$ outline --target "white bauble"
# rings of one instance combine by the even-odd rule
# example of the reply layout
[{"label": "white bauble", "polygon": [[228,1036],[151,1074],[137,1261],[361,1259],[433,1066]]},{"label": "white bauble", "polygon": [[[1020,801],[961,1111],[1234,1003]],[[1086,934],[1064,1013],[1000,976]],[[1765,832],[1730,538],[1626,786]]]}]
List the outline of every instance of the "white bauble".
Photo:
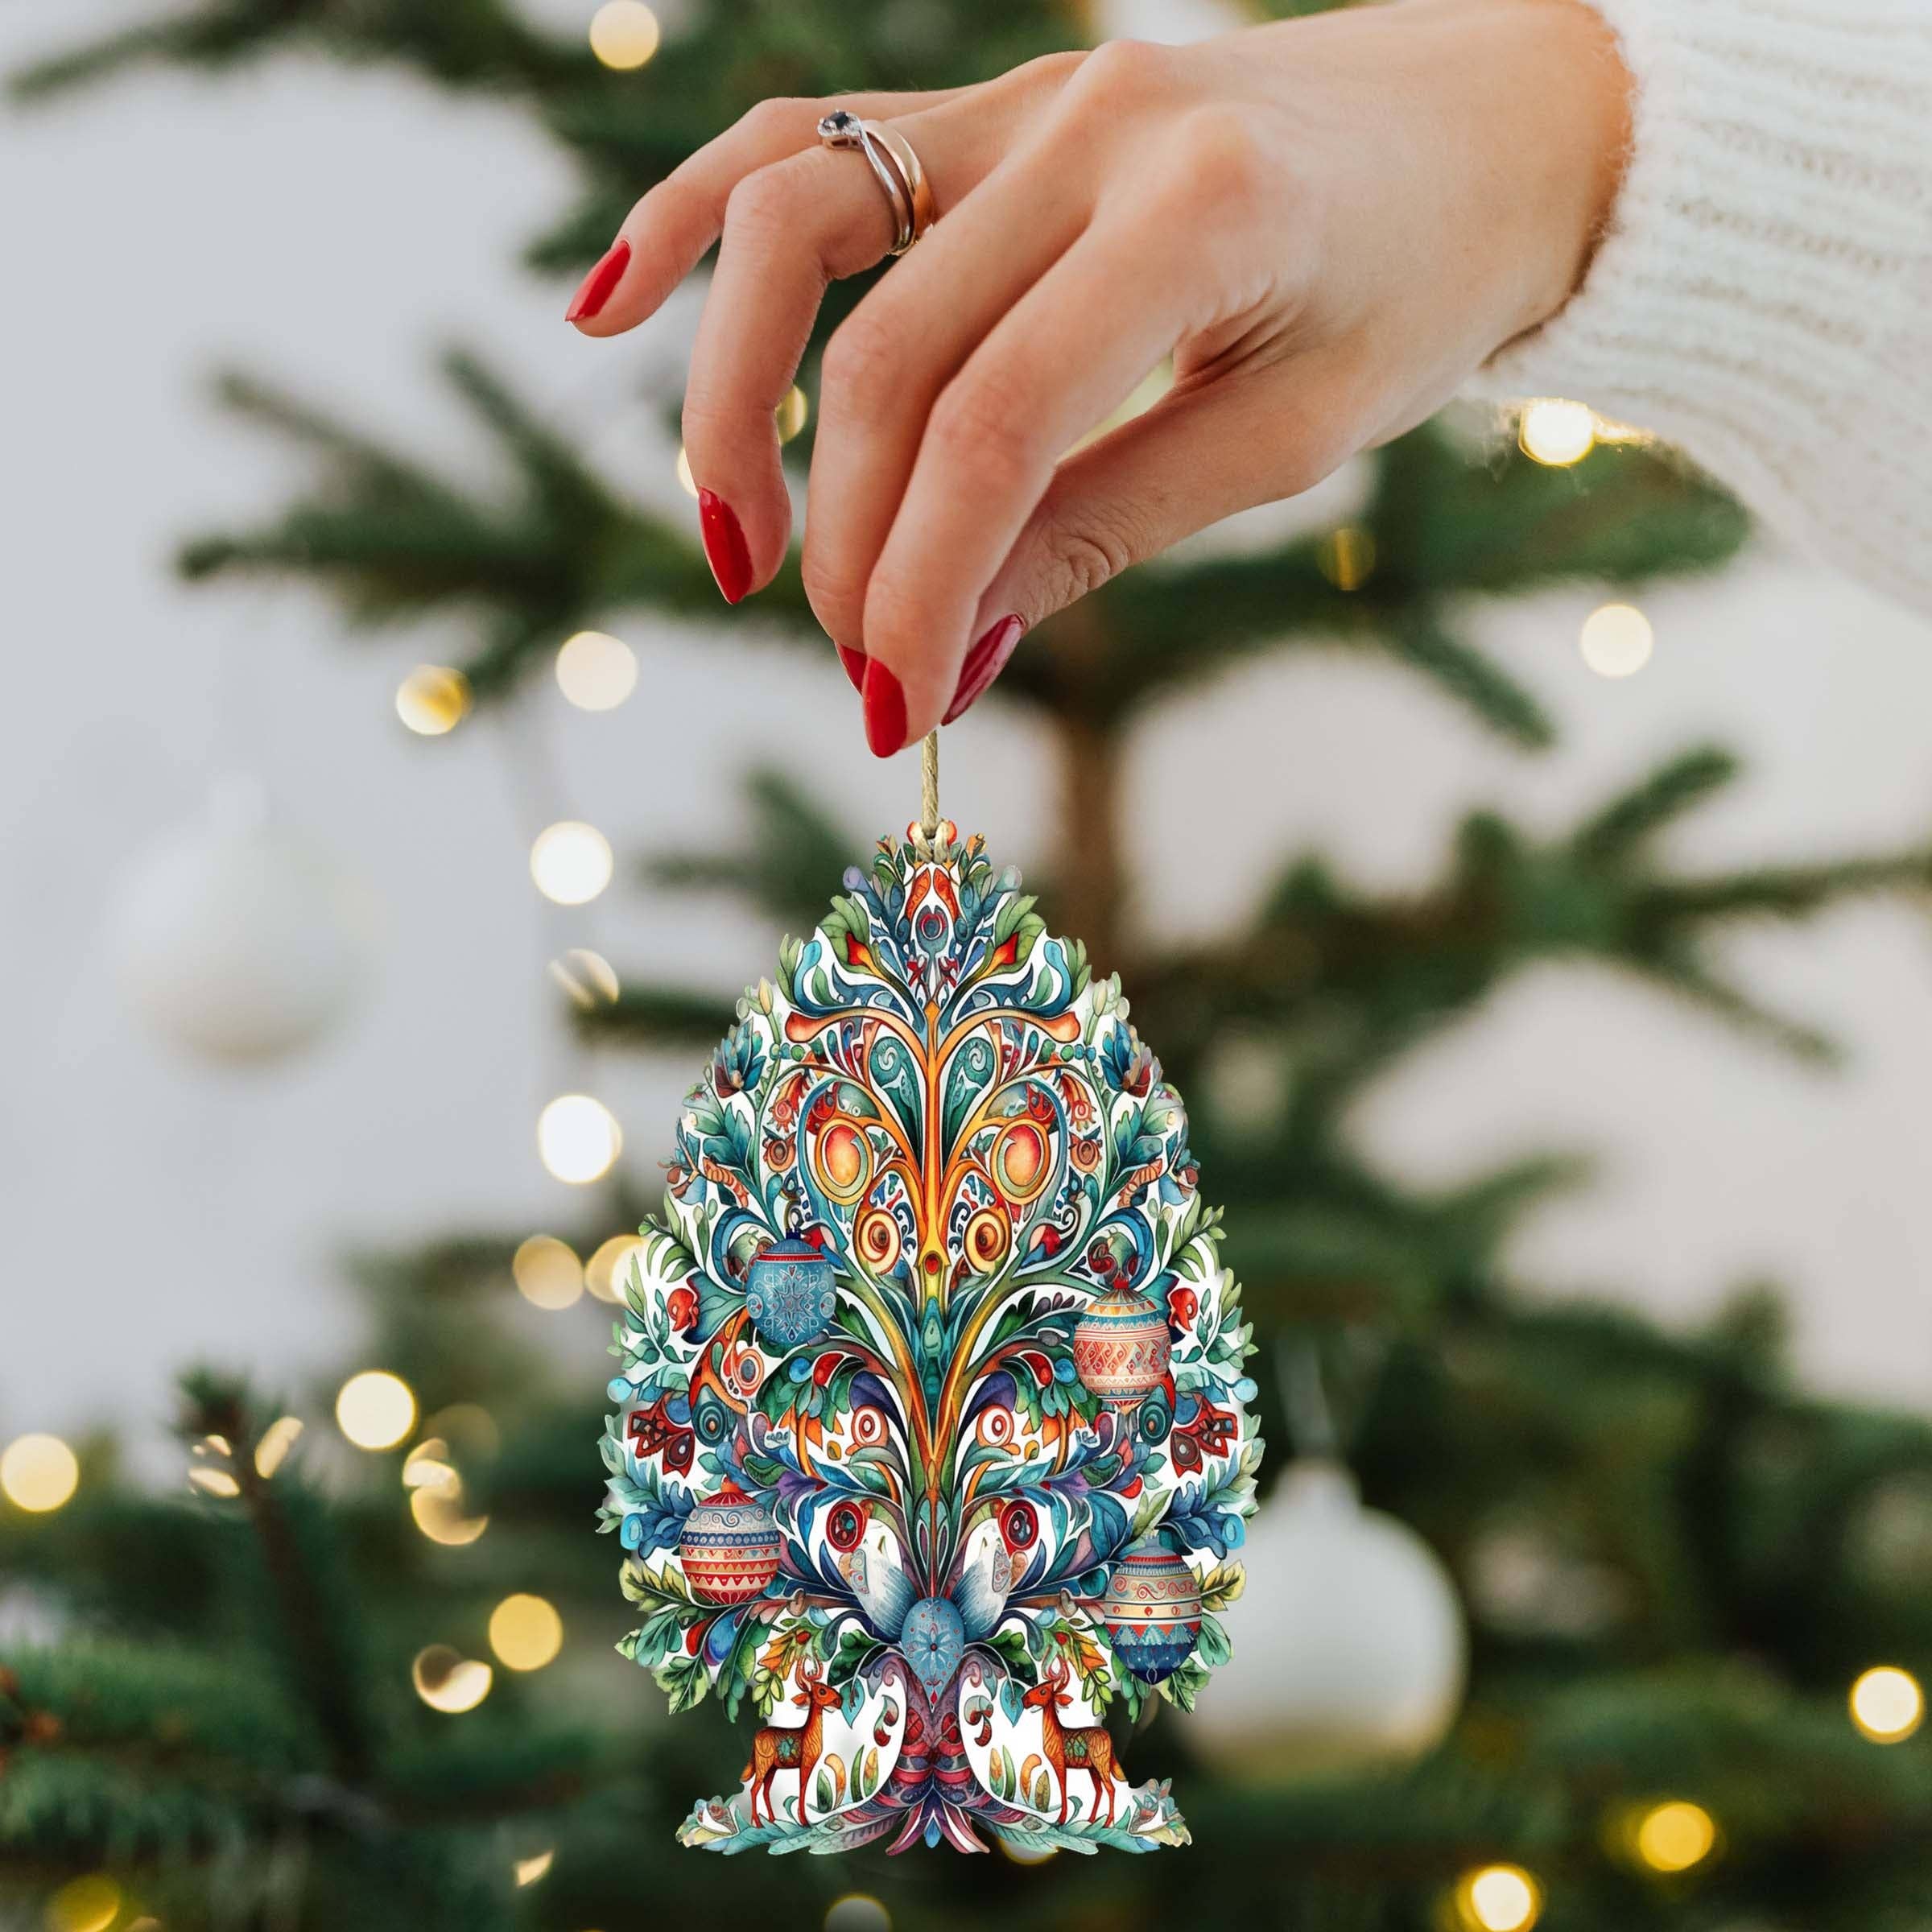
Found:
[{"label": "white bauble", "polygon": [[1189,1736],[1204,1759],[1232,1777],[1267,1779],[1342,1774],[1406,1762],[1425,1753],[1444,1736],[1461,1703],[1468,1658],[1463,1615],[1449,1574],[1428,1545],[1397,1518],[1361,1507],[1353,1478],[1338,1464],[1309,1459],[1290,1467],[1275,1495],[1253,1522],[1240,1554],[1248,1582],[1229,1617],[1233,1653],[1200,1691]]},{"label": "white bauble", "polygon": [[259,786],[233,780],[217,788],[204,814],[172,828],[136,856],[117,884],[109,919],[109,940],[118,984],[127,1005],[152,1032],[198,1058],[229,1063],[268,1062],[312,1044],[343,1017],[367,976],[373,953],[373,921],[365,897],[328,857],[271,812]]}]

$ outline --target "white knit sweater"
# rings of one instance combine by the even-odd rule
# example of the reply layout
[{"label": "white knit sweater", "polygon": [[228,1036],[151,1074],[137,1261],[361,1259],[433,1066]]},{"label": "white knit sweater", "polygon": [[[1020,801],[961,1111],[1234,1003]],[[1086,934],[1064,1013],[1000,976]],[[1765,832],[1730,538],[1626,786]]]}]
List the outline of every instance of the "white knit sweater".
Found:
[{"label": "white knit sweater", "polygon": [[1559,394],[1587,402],[1604,416],[1656,432],[1733,489],[1773,525],[1856,576],[1932,612],[1932,0],[1591,0],[1616,32],[1635,82],[1633,146],[1614,217],[1581,289],[1557,317],[1505,349],[1476,379],[1476,393],[1490,401]]}]

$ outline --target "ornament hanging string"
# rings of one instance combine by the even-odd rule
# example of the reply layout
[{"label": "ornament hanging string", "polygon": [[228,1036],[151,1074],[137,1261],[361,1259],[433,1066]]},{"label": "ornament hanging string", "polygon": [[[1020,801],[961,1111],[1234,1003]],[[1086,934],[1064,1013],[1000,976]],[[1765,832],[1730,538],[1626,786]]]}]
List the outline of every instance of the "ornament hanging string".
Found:
[{"label": "ornament hanging string", "polygon": [[939,825],[939,734],[936,729],[927,735],[922,745],[922,803],[921,831],[929,845],[935,838]]}]

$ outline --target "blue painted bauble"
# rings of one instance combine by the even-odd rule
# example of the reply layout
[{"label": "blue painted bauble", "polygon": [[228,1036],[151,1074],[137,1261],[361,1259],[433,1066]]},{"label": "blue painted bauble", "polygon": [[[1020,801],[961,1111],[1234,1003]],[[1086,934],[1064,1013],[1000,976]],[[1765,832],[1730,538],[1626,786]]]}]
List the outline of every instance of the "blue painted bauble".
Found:
[{"label": "blue painted bauble", "polygon": [[735,1605],[760,1595],[778,1572],[781,1543],[773,1517],[758,1502],[728,1482],[716,1496],[694,1508],[682,1531],[677,1554],[693,1594],[705,1603]]},{"label": "blue painted bauble", "polygon": [[1200,1633],[1202,1608],[1199,1584],[1191,1567],[1183,1558],[1155,1542],[1133,1545],[1113,1567],[1099,1608],[1117,1653],[1135,1676],[1149,1683],[1158,1683],[1172,1674],[1194,1650]]},{"label": "blue painted bauble", "polygon": [[1109,1403],[1126,1406],[1136,1403],[1163,1383],[1169,1368],[1170,1339],[1166,1317],[1150,1299],[1129,1289],[1111,1290],[1092,1302],[1075,1327],[1072,1341],[1073,1360],[1080,1381],[1089,1391]]},{"label": "blue painted bauble", "polygon": [[789,1236],[762,1251],[749,1265],[745,1307],[759,1335],[769,1348],[781,1352],[810,1343],[824,1331],[836,1309],[834,1265],[818,1248],[800,1238]]},{"label": "blue painted bauble", "polygon": [[963,1619],[956,1606],[945,1598],[929,1597],[914,1603],[907,1612],[901,1633],[900,1647],[929,1699],[935,1699],[958,1670],[964,1657],[965,1638]]}]

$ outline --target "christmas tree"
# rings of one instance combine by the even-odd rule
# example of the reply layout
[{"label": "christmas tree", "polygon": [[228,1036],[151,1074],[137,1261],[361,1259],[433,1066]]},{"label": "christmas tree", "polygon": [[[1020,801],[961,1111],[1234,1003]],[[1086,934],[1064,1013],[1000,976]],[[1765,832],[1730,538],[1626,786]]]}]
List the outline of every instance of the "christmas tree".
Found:
[{"label": "christmas tree", "polygon": [[[605,1928],[635,1922],[1161,1926],[1216,1918],[1349,1932],[1689,1926],[1905,1932],[1932,1916],[1932,1782],[1915,1677],[1932,1668],[1932,1428],[1809,1397],[1785,1372],[1775,1297],[1753,1289],[1706,1331],[1667,1331],[1614,1308],[1543,1298],[1500,1259],[1512,1228],[1577,1169],[1556,1156],[1425,1189],[1365,1158],[1346,1125],[1364,1088],[1535,962],[1569,956],[1623,970],[1785,1052],[1823,1058],[1829,1042],[1758,1004],[1719,966],[1716,939],[1741,919],[1800,919],[1854,893],[1917,894],[1932,883],[1932,848],[1717,874],[1684,873],[1659,853],[1664,834],[1735,776],[1722,749],[1697,746],[1633,779],[1558,837],[1479,813],[1456,828],[1435,883],[1399,898],[1356,889],[1315,854],[1293,854],[1241,930],[1206,939],[1129,916],[1129,740],[1157,705],[1263,654],[1337,647],[1390,654],[1446,693],[1468,727],[1549,755],[1543,708],[1464,634],[1468,601],[1572,580],[1623,588],[1723,565],[1746,535],[1736,506],[1642,441],[1609,436],[1553,464],[1447,419],[1376,452],[1364,505],[1344,523],[1241,554],[1207,552],[1128,575],[1036,630],[989,700],[1031,715],[1055,750],[1064,806],[1041,910],[1132,993],[1135,1025],[1191,1104],[1187,1131],[1257,1333],[1265,1535],[1282,1470],[1342,1447],[1368,1502],[1420,1533],[1459,1583],[1469,1634],[1468,1689],[1447,1735],[1323,1736],[1289,1657],[1242,1725],[1145,1705],[1151,1730],[1119,1741],[1185,1781],[1192,1849],[1163,1857],[703,1859],[675,1842],[691,1793],[733,1786],[746,1745],[721,1719],[672,1724],[618,1644],[635,1625],[596,1526],[606,1335],[675,1125],[591,1188],[567,1240],[512,1227],[455,1233],[359,1264],[368,1336],[334,1409],[198,1373],[183,1384],[185,1489],[160,1497],[118,1470],[111,1436],[82,1444],[78,1491],[52,1446],[15,1446],[0,1508],[0,1565],[43,1627],[0,1658],[0,1889],[65,1928]],[[16,78],[36,101],[144,60],[218,71],[299,49],[517,102],[576,165],[579,202],[528,251],[533,271],[564,275],[596,255],[638,194],[760,97],[973,80],[1085,37],[1081,19],[1046,0],[884,6],[695,3],[660,45],[642,8],[605,10],[595,51],[495,0],[217,0],[154,19]],[[726,619],[690,527],[642,511],[493,371],[459,352],[446,373],[512,466],[514,488],[479,489],[252,375],[226,383],[230,405],[312,454],[314,489],[257,526],[188,542],[187,574],[312,584],[357,625],[461,625],[469,654],[410,698],[440,717],[519,702],[566,639],[590,626]],[[772,934],[763,951],[677,985],[580,972],[561,1018],[598,1047],[700,1061],[736,1024],[735,990],[815,926],[877,829],[833,824],[791,774],[745,774],[755,830],[740,848],[647,854],[658,888],[740,894]],[[535,1365],[496,1319],[510,1296],[572,1301],[589,1259],[573,1371]],[[837,675],[791,568],[759,600],[760,617]],[[1233,1649],[1265,1651],[1282,1610],[1258,1581],[1224,1612]],[[1232,1053],[1273,1075],[1268,1106],[1237,1105],[1216,1074]],[[816,346],[802,372],[792,454],[807,453]],[[819,341],[864,289],[833,288]]]}]

